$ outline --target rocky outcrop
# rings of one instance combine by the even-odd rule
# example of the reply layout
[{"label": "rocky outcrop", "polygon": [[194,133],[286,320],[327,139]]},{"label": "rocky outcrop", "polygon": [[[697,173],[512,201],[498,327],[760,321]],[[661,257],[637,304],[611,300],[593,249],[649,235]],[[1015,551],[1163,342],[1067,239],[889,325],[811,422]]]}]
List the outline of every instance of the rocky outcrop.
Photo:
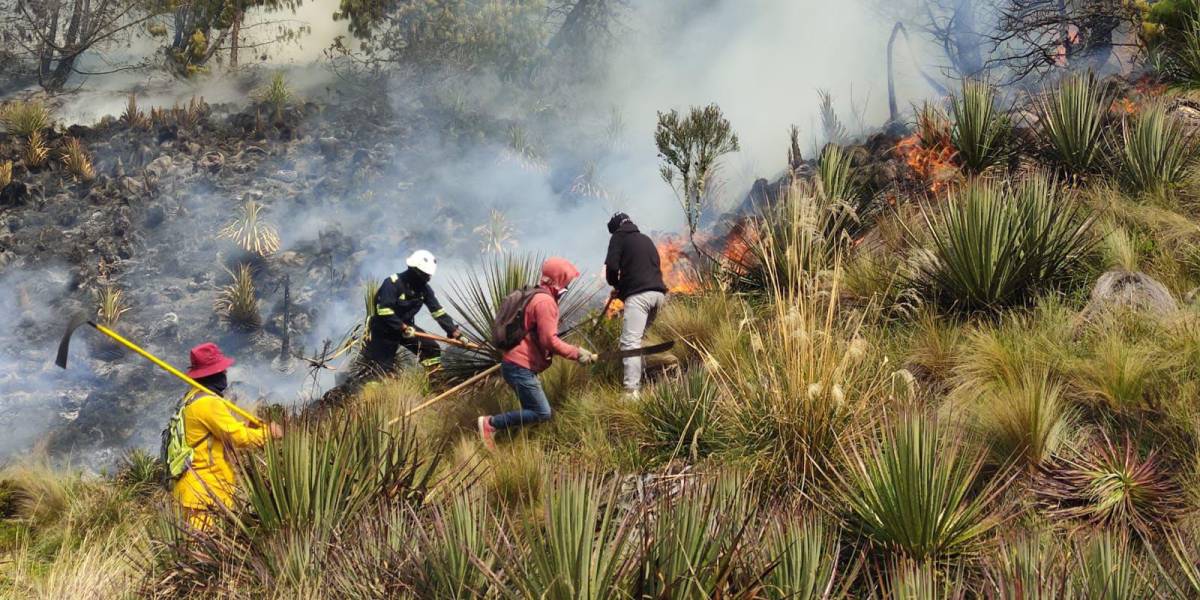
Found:
[{"label": "rocky outcrop", "polygon": [[1115,269],[1107,272],[1100,276],[1092,290],[1089,302],[1081,315],[1087,320],[1114,309],[1123,309],[1149,313],[1155,316],[1166,316],[1178,310],[1178,303],[1166,286],[1144,273]]}]

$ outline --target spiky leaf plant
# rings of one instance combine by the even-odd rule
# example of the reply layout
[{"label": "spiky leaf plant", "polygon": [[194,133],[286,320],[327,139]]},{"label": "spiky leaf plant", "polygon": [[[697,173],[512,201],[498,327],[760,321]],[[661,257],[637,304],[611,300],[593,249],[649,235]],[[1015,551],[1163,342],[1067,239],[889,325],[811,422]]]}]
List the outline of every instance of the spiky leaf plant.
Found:
[{"label": "spiky leaf plant", "polygon": [[1121,144],[1117,151],[1119,161],[1117,167],[1118,177],[1123,187],[1131,193],[1140,194],[1159,194],[1175,189],[1184,181],[1190,168],[1195,162],[1196,144],[1180,120],[1167,114],[1163,106],[1155,105],[1143,109],[1136,116],[1123,120],[1121,131]]},{"label": "spiky leaf plant", "polygon": [[397,403],[377,400],[358,403],[337,418],[305,420],[292,424],[284,438],[268,441],[261,460],[243,462],[240,476],[248,507],[257,518],[257,525],[272,532],[288,528],[311,527],[314,532],[327,535],[352,520],[373,502],[383,499],[419,505],[428,489],[439,456],[423,449],[412,425],[404,419],[393,422],[401,410]]},{"label": "spiky leaf plant", "polygon": [[523,126],[513,124],[507,131],[507,148],[502,159],[516,163],[519,167],[525,170],[540,173],[548,170],[549,166],[536,142]]},{"label": "spiky leaf plant", "polygon": [[27,138],[35,133],[39,133],[51,125],[50,111],[40,102],[31,100],[11,102],[0,107],[0,122],[8,133],[14,136]]},{"label": "spiky leaf plant", "polygon": [[12,161],[0,161],[0,190],[2,190],[12,182],[13,165]]},{"label": "spiky leaf plant", "polygon": [[894,561],[889,568],[885,585],[880,586],[884,591],[881,597],[893,600],[962,600],[967,598],[966,589],[959,579],[959,571],[945,572],[936,561],[928,560],[918,561],[902,558]]},{"label": "spiky leaf plant", "polygon": [[276,72],[272,77],[270,83],[264,86],[256,92],[256,99],[270,107],[276,119],[281,118],[282,112],[293,99],[294,94],[289,85],[285,76],[282,72]]},{"label": "spiky leaf plant", "polygon": [[142,449],[136,448],[127,452],[122,458],[117,473],[117,482],[139,495],[151,493],[160,483],[163,471],[163,466],[159,461],[157,457]]},{"label": "spiky leaf plant", "polygon": [[685,489],[678,498],[663,497],[649,518],[653,520],[642,533],[646,537],[633,584],[633,598],[671,598],[681,600],[699,600],[715,597],[726,597],[731,591],[731,579],[745,552],[743,544],[749,527],[755,516],[753,488],[747,487],[743,476],[725,475]]},{"label": "spiky leaf plant", "polygon": [[719,447],[720,418],[716,403],[717,389],[703,368],[694,368],[687,373],[669,381],[661,382],[644,395],[637,406],[640,422],[645,430],[651,450],[668,461],[678,457],[689,457],[695,461],[715,451]]},{"label": "spiky leaf plant", "polygon": [[999,600],[1052,600],[1072,596],[1069,575],[1070,569],[1057,542],[1044,536],[1022,535],[1012,540],[1006,540],[988,557],[984,568],[986,581],[985,596]]},{"label": "spiky leaf plant", "polygon": [[232,240],[244,250],[265,257],[275,253],[280,248],[280,238],[275,227],[261,218],[262,205],[253,200],[248,200],[242,207],[241,214],[226,224],[218,233],[218,237]]},{"label": "spiky leaf plant", "polygon": [[856,575],[856,568],[844,574],[839,561],[842,547],[840,536],[836,529],[820,519],[812,518],[801,520],[784,517],[770,523],[766,530],[762,553],[766,560],[762,585],[763,596],[769,600],[824,600],[834,598],[847,597],[847,590]]},{"label": "spiky leaf plant", "polygon": [[474,228],[472,232],[479,236],[480,248],[483,253],[489,253],[500,254],[513,249],[517,246],[517,241],[514,227],[504,212],[498,209],[491,209],[487,221],[483,224]]},{"label": "spiky leaf plant", "polygon": [[120,118],[121,122],[127,127],[131,129],[138,130],[148,129],[150,125],[150,120],[144,112],[140,109],[135,94],[129,94],[126,106]]},{"label": "spiky leaf plant", "polygon": [[1095,243],[1089,232],[1094,218],[1083,204],[1060,192],[1055,179],[1043,173],[1025,178],[1014,190],[991,180],[977,180],[958,192],[937,212],[927,209],[923,211],[933,259],[918,269],[911,279],[912,285],[924,288],[946,306],[965,311],[993,311],[1032,300],[1034,294],[1059,282],[1070,269]]},{"label": "spiky leaf plant", "polygon": [[83,147],[82,143],[76,138],[68,137],[65,142],[61,159],[68,172],[79,182],[88,182],[95,178],[95,170],[91,158]]},{"label": "spiky leaf plant", "polygon": [[837,115],[833,105],[832,96],[829,91],[818,89],[817,93],[819,102],[819,108],[822,130],[826,143],[833,144],[844,144],[850,141],[847,131]]},{"label": "spiky leaf plant", "polygon": [[1047,467],[1036,490],[1043,504],[1054,517],[1096,526],[1109,527],[1119,531],[1131,531],[1147,536],[1171,523],[1180,513],[1184,505],[1182,491],[1173,480],[1167,467],[1155,451],[1142,455],[1130,439],[1117,446],[1105,435],[1073,456],[1062,458]]},{"label": "spiky leaf plant", "polygon": [[1073,415],[1060,383],[1046,370],[1023,369],[1016,381],[1002,381],[986,390],[978,399],[975,409],[974,426],[989,446],[996,464],[1014,463],[1023,467],[1034,468],[1046,461],[1062,446],[1070,434]]},{"label": "spiky leaf plant", "polygon": [[250,265],[244,263],[239,265],[236,273],[228,272],[234,281],[219,290],[214,306],[215,310],[222,319],[234,328],[248,331],[257,329],[263,325],[253,277],[253,270]]},{"label": "spiky leaf plant", "polygon": [[46,144],[43,135],[40,130],[35,130],[27,136],[22,157],[27,168],[32,169],[36,169],[41,167],[45,164],[49,157],[49,149]]},{"label": "spiky leaf plant", "polygon": [[973,450],[932,418],[917,414],[907,414],[882,427],[876,438],[863,450],[852,447],[846,450],[845,467],[832,473],[838,505],[842,507],[848,524],[877,547],[919,560],[937,560],[976,553],[985,537],[1000,521],[995,504],[1005,484],[1004,476],[985,482],[981,476],[984,459],[982,452]]},{"label": "spiky leaf plant", "polygon": [[1153,552],[1151,554],[1162,581],[1169,585],[1175,597],[1182,598],[1191,598],[1200,597],[1200,556],[1196,551],[1195,537],[1189,539],[1182,531],[1176,530],[1167,534],[1167,560],[1161,560]]},{"label": "spiky leaf plant", "polygon": [[530,600],[601,600],[612,597],[621,589],[630,555],[629,530],[622,523],[617,512],[617,487],[589,475],[562,476],[552,483],[545,501],[544,518],[519,541],[522,546],[520,557],[506,565],[508,584],[515,592],[510,596]]},{"label": "spiky leaf plant", "polygon": [[[1200,23],[1195,18],[1191,18],[1185,27],[1182,27],[1178,35],[1173,38],[1171,43],[1166,45],[1167,50],[1164,63],[1165,71],[1172,79],[1192,88],[1200,87]],[[1180,3],[1179,6],[1188,6],[1188,3]]]},{"label": "spiky leaf plant", "polygon": [[1103,137],[1105,116],[1111,102],[1110,96],[1101,89],[1091,72],[1071,75],[1064,79],[1055,90],[1046,90],[1039,102],[1039,130],[1051,158],[1071,176],[1081,176],[1091,173],[1100,165],[1104,146]]},{"label": "spiky leaf plant", "polygon": [[953,122],[951,130],[951,140],[957,152],[957,160],[965,171],[974,174],[981,173],[1006,161],[1011,153],[1012,128],[1007,116],[997,106],[996,90],[993,86],[981,81],[964,80],[960,92],[952,98],[950,109]]},{"label": "spiky leaf plant", "polygon": [[841,146],[834,144],[827,144],[819,156],[817,171],[821,189],[825,197],[858,207],[862,189],[862,184],[852,166],[852,157]]},{"label": "spiky leaf plant", "polygon": [[486,597],[488,582],[486,572],[490,570],[494,561],[490,544],[494,534],[491,518],[484,510],[486,506],[482,498],[470,496],[464,492],[455,496],[446,507],[435,508],[431,519],[419,529],[419,549],[423,560],[418,576],[420,596],[431,598],[462,599]]},{"label": "spiky leaf plant", "polygon": [[116,326],[121,316],[130,310],[124,296],[124,292],[117,287],[110,284],[103,287],[96,291],[97,311],[97,319],[99,323],[111,328]]},{"label": "spiky leaf plant", "polygon": [[1153,597],[1149,592],[1152,587],[1140,575],[1135,560],[1134,550],[1126,536],[1120,533],[1101,532],[1085,543],[1076,545],[1077,565],[1075,571],[1075,585],[1081,597],[1099,600],[1134,600]]}]

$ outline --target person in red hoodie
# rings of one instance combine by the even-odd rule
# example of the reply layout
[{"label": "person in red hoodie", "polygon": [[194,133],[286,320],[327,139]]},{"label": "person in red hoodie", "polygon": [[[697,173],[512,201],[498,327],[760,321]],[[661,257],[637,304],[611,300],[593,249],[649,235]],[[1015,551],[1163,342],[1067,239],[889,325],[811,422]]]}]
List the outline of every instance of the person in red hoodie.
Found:
[{"label": "person in red hoodie", "polygon": [[551,408],[537,375],[549,367],[555,354],[585,364],[596,361],[596,355],[589,351],[569,344],[558,338],[559,301],[567,291],[569,286],[580,274],[577,268],[564,258],[551,257],[543,263],[539,288],[546,293],[536,293],[529,299],[524,312],[525,338],[502,356],[501,372],[504,379],[514,391],[521,405],[521,409],[497,415],[479,417],[477,422],[480,435],[485,445],[490,449],[494,448],[494,435],[496,431],[547,421],[551,416]]}]

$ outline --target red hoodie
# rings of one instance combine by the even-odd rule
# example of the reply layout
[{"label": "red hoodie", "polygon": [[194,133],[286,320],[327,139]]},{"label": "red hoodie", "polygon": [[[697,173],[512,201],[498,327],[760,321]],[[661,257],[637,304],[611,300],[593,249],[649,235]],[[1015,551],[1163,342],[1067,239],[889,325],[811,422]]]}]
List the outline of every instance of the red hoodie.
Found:
[{"label": "red hoodie", "polygon": [[504,354],[503,360],[539,373],[550,366],[554,354],[572,360],[578,360],[580,349],[561,340],[557,335],[559,312],[557,299],[562,291],[580,275],[578,269],[567,260],[560,258],[549,258],[543,263],[540,287],[549,294],[535,294],[525,308],[525,328],[529,333],[519,344]]}]

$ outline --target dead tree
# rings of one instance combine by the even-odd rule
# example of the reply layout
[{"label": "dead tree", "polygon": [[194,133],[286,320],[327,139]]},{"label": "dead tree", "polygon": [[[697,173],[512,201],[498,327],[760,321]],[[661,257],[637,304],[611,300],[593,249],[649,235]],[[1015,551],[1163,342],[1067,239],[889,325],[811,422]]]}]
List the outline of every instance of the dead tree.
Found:
[{"label": "dead tree", "polygon": [[1120,41],[1120,30],[1134,27],[1138,18],[1137,8],[1132,3],[1121,0],[1086,0],[1068,3],[1064,0],[1007,0],[1001,7],[996,30],[988,36],[994,52],[991,63],[1005,68],[1009,82],[1016,82],[1032,75],[1040,77],[1054,70],[1084,68],[1101,73],[1112,64],[1117,47],[1133,43]]}]

